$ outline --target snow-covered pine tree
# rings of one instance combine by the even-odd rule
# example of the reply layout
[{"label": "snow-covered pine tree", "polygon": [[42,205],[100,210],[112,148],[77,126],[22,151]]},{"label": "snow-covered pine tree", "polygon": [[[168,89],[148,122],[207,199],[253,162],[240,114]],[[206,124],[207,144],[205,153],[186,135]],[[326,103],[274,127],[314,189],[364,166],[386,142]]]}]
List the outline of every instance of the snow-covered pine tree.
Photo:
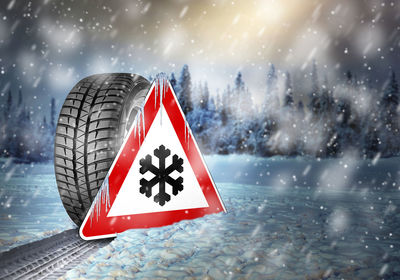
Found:
[{"label": "snow-covered pine tree", "polygon": [[335,104],[334,99],[332,95],[332,91],[330,90],[329,85],[328,79],[325,75],[324,83],[321,85],[320,104],[320,122],[321,132],[323,137],[324,147],[321,147],[322,151],[320,155],[325,157],[329,155],[333,157],[336,153],[337,141],[336,143],[337,138],[337,134],[335,128]]},{"label": "snow-covered pine tree", "polygon": [[230,86],[232,85],[228,85],[226,90],[225,93],[224,99],[222,100],[225,104],[230,114],[233,118],[237,117],[240,110],[239,108],[241,100],[240,101],[241,95],[242,90],[243,91],[244,87],[244,83],[242,79],[242,75],[241,72],[238,72],[235,78],[233,87]]},{"label": "snow-covered pine tree", "polygon": [[207,110],[208,108],[208,104],[210,96],[210,95],[207,82],[206,83],[205,81],[204,86],[199,86],[203,89],[200,92],[200,108],[203,110]]},{"label": "snow-covered pine tree", "polygon": [[202,151],[208,154],[217,152],[217,145],[219,138],[217,134],[221,132],[216,130],[217,128],[221,127],[221,122],[220,117],[216,110],[215,102],[213,96],[206,101],[207,107],[203,109],[200,118],[200,122],[203,130],[199,133],[198,137]]},{"label": "snow-covered pine tree", "polygon": [[335,130],[337,133],[337,153],[342,153],[351,146],[352,142],[352,132],[349,124],[352,112],[351,111],[351,105],[348,99],[344,98],[340,98],[337,100],[336,115],[337,115],[336,119]]},{"label": "snow-covered pine tree", "polygon": [[374,117],[368,119],[372,122],[367,123],[369,124],[365,129],[363,139],[363,152],[364,156],[368,158],[372,158],[376,156],[381,150],[381,142],[378,128],[376,126],[376,122],[375,124],[373,119],[376,117],[372,116]]},{"label": "snow-covered pine tree", "polygon": [[222,124],[222,118],[221,120],[222,115],[221,113],[222,105],[219,92],[217,90],[217,92],[214,96],[210,96],[207,105],[208,110],[212,113],[211,114],[213,120],[212,125],[209,126],[206,137],[207,136],[209,138],[210,146],[211,144],[210,149],[211,153],[219,153],[218,148],[219,134],[224,128]]},{"label": "snow-covered pine tree", "polygon": [[380,133],[382,125],[380,118],[381,113],[380,104],[380,98],[377,98],[379,95],[377,90],[373,88],[370,81],[367,78],[364,82],[364,87],[371,99],[367,109],[366,115],[365,115],[363,120],[364,124],[362,130],[362,155],[367,158],[374,158],[381,150],[381,146]]},{"label": "snow-covered pine tree", "polygon": [[[8,111],[7,119],[3,124],[1,128],[2,134],[1,149],[1,154],[6,157],[13,157],[16,161],[23,162],[37,162],[51,159],[53,151],[53,134],[49,125],[44,121],[45,124],[43,128],[41,123],[37,124],[36,119],[32,114],[32,108],[25,105],[23,95],[21,90],[19,90],[17,101],[14,105],[11,90],[7,100],[7,108],[4,109]],[[50,113],[55,118],[55,103],[53,100]]]},{"label": "snow-covered pine tree", "polygon": [[3,108],[3,114],[1,132],[2,132],[1,139],[2,149],[1,154],[6,157],[11,156],[9,155],[13,153],[11,149],[14,149],[13,140],[13,133],[14,125],[14,124],[10,123],[14,121],[14,120],[11,116],[12,111],[13,113],[13,108],[12,94],[11,90],[9,90],[7,96],[7,98],[5,104]]},{"label": "snow-covered pine tree", "polygon": [[276,90],[277,82],[277,76],[274,64],[271,63],[270,66],[267,76],[266,87],[267,93],[270,93]]},{"label": "snow-covered pine tree", "polygon": [[172,72],[170,76],[170,83],[175,92],[177,92],[177,87],[176,89],[177,83],[177,81],[175,77],[175,74]]},{"label": "snow-covered pine tree", "polygon": [[300,137],[298,132],[300,131],[297,127],[297,123],[303,121],[298,116],[294,107],[294,100],[292,83],[289,72],[285,72],[278,76],[278,80],[277,95],[281,101],[279,108],[275,108],[275,110],[280,109],[272,115],[275,120],[274,133],[270,135],[268,142],[268,149],[273,153],[288,155],[292,155],[296,153],[297,149],[297,139]]},{"label": "snow-covered pine tree", "polygon": [[305,116],[304,103],[300,100],[297,104],[295,111],[295,114],[296,118],[294,121],[296,131],[298,132],[295,147],[296,151],[294,153],[297,155],[304,155],[305,151],[304,135],[305,131],[303,128],[307,126],[305,122]]},{"label": "snow-covered pine tree", "polygon": [[283,103],[284,107],[293,107],[294,102],[293,95],[293,89],[290,74],[291,73],[287,72],[285,74],[285,78],[284,101]]},{"label": "snow-covered pine tree", "polygon": [[248,133],[248,129],[247,125],[249,121],[250,115],[253,112],[251,95],[245,85],[241,72],[238,73],[234,81],[234,87],[231,93],[230,104],[232,114],[231,115],[231,129],[227,132],[231,134],[229,148],[235,152],[242,153],[244,152],[247,146]]},{"label": "snow-covered pine tree", "polygon": [[400,95],[399,90],[399,86],[394,71],[391,71],[389,77],[389,81],[383,92],[381,101],[382,111],[381,119],[382,123],[382,132],[380,138],[382,139],[383,153],[386,156],[390,156],[399,153],[400,140],[399,125],[399,116],[398,112]]},{"label": "snow-covered pine tree", "polygon": [[242,90],[243,90],[245,86],[242,76],[241,72],[239,71],[237,74],[237,75],[235,79],[235,89]]},{"label": "snow-covered pine tree", "polygon": [[277,123],[277,116],[279,107],[279,103],[278,90],[277,85],[278,79],[274,65],[270,63],[270,67],[267,75],[266,84],[266,92],[262,102],[259,115],[257,119],[258,123],[254,126],[258,128],[258,130],[255,134],[256,144],[255,153],[262,156],[268,156],[273,155],[273,151],[269,150],[268,142],[270,138],[276,131],[278,126]]},{"label": "snow-covered pine tree", "polygon": [[251,93],[247,87],[243,90],[240,107],[241,113],[239,121],[240,127],[241,136],[241,140],[239,148],[239,152],[246,153],[254,154],[256,149],[257,136],[256,133],[259,129],[259,122],[258,118]]},{"label": "snow-covered pine tree", "polygon": [[232,90],[229,83],[227,87],[221,95],[217,95],[217,107],[216,112],[219,116],[220,122],[220,127],[212,137],[216,137],[216,152],[219,154],[226,154],[230,153],[232,149],[231,145],[231,141],[232,127],[234,122],[233,117],[234,119],[229,102],[232,94],[231,92]]},{"label": "snow-covered pine tree", "polygon": [[240,108],[241,96],[241,95],[244,90],[245,86],[242,76],[241,72],[239,71],[237,74],[236,78],[235,78],[233,90],[231,92],[230,101],[230,105],[235,115],[240,111],[239,106]]},{"label": "snow-covered pine tree", "polygon": [[[308,132],[303,136],[304,140],[303,142],[305,151],[305,153],[320,157],[324,157],[329,153],[334,153],[334,147],[338,147],[335,142],[336,138],[335,129],[336,125],[334,120],[335,118],[335,108],[332,93],[329,89],[327,77],[322,85],[320,84],[318,74],[317,62],[314,59],[310,75],[311,79],[311,90],[308,96],[309,102],[307,107],[311,115],[307,120],[305,124],[305,128]],[[350,109],[346,109],[347,113]]]},{"label": "snow-covered pine tree", "polygon": [[191,76],[190,74],[188,65],[185,64],[182,69],[178,84],[179,86],[179,92],[178,99],[182,108],[183,111],[186,116],[193,110],[192,95],[192,91]]},{"label": "snow-covered pine tree", "polygon": [[27,108],[28,107],[21,103],[21,108],[16,111],[20,112],[16,117],[16,124],[13,130],[13,136],[15,136],[13,140],[13,148],[9,150],[13,153],[10,155],[21,161],[27,161],[27,158],[30,151],[26,142],[34,140],[30,136],[32,132],[32,128],[30,126],[30,116],[29,112]]},{"label": "snow-covered pine tree", "polygon": [[304,117],[305,113],[304,109],[304,105],[302,101],[300,100],[297,105],[297,111],[300,115]]},{"label": "snow-covered pine tree", "polygon": [[239,152],[244,153],[254,153],[256,148],[256,133],[255,133],[258,129],[259,122],[256,110],[251,93],[246,86],[241,92],[240,97],[239,111],[237,120],[238,126],[238,130],[240,131],[240,135]]},{"label": "snow-covered pine tree", "polygon": [[254,115],[254,107],[253,100],[252,96],[247,87],[243,79],[241,72],[239,72],[235,80],[235,96],[237,100],[237,102],[235,110],[235,117],[240,121],[246,121]]},{"label": "snow-covered pine tree", "polygon": [[55,120],[56,116],[55,99],[54,97],[51,98],[50,111],[50,128],[49,130],[51,135],[54,135],[56,128]]},{"label": "snow-covered pine tree", "polygon": [[316,61],[314,60],[313,62],[311,76],[311,91],[309,95],[309,103],[308,107],[311,112],[318,118],[321,112],[320,95],[319,88],[318,75],[318,71]]},{"label": "snow-covered pine tree", "polygon": [[192,100],[193,108],[191,112],[187,116],[187,120],[192,130],[196,137],[202,131],[201,116],[204,113],[200,103],[202,92],[203,91],[201,83],[197,84],[194,84],[192,88]]},{"label": "snow-covered pine tree", "polygon": [[220,105],[220,109],[219,110],[221,115],[222,125],[225,126],[232,120],[232,113],[231,108],[229,103],[232,90],[229,84],[223,93],[220,99],[221,100]]},{"label": "snow-covered pine tree", "polygon": [[324,116],[328,118],[332,117],[330,115],[333,111],[335,106],[334,99],[332,95],[332,91],[330,90],[329,85],[328,79],[325,75],[325,78],[321,88],[320,102],[321,112]]},{"label": "snow-covered pine tree", "polygon": [[278,78],[274,64],[271,63],[267,74],[266,85],[266,90],[265,95],[262,102],[261,111],[266,112],[270,114],[276,113],[275,111],[279,109],[280,105],[279,99],[278,84]]},{"label": "snow-covered pine tree", "polygon": [[354,84],[354,79],[353,74],[349,69],[348,72],[347,70],[345,74],[346,78],[346,81],[348,85],[350,85]]},{"label": "snow-covered pine tree", "polygon": [[277,129],[277,123],[275,119],[272,115],[261,115],[259,119],[258,118],[259,122],[256,126],[260,128],[256,134],[256,145],[255,152],[257,155],[264,156],[270,156],[274,154],[274,151],[270,151],[268,145],[267,145],[270,138],[275,132]]}]

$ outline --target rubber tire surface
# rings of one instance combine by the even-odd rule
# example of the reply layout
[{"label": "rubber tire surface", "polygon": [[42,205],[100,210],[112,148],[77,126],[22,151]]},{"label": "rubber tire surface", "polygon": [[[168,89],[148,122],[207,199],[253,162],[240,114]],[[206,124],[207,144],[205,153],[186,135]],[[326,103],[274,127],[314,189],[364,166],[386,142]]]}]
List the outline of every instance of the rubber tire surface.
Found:
[{"label": "rubber tire surface", "polygon": [[84,219],[123,141],[125,135],[146,97],[150,84],[145,78],[137,75],[121,73],[114,73],[110,74],[100,74],[87,77],[77,83],[68,95],[62,107],[57,124],[54,151],[54,159],[56,179],[60,196],[66,211],[75,224],[80,226]]}]

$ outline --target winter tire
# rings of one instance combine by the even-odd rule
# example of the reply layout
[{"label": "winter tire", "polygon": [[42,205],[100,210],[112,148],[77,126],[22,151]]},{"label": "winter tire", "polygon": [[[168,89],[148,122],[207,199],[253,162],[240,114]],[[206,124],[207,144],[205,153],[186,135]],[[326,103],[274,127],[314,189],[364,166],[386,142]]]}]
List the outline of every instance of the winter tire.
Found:
[{"label": "winter tire", "polygon": [[60,196],[66,210],[71,219],[79,226],[83,221],[87,212],[101,185],[139,109],[144,101],[150,85],[149,81],[138,75],[119,73],[99,74],[85,78],[76,84],[68,95],[62,107],[57,124],[55,139],[54,158],[56,179]]}]

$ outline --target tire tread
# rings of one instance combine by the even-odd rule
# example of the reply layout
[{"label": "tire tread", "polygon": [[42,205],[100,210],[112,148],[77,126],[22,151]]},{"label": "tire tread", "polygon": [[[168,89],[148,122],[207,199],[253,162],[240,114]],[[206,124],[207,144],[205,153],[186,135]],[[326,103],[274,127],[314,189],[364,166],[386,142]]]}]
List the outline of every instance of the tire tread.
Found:
[{"label": "tire tread", "polygon": [[141,89],[150,87],[149,82],[140,76],[122,73],[100,74],[87,77],[76,84],[66,98],[60,113],[57,126],[54,145],[55,155],[54,160],[57,184],[61,199],[66,210],[71,219],[79,226],[82,222],[118,151],[119,147],[115,136],[120,134],[119,129],[120,116],[126,99],[130,94],[137,94]]}]

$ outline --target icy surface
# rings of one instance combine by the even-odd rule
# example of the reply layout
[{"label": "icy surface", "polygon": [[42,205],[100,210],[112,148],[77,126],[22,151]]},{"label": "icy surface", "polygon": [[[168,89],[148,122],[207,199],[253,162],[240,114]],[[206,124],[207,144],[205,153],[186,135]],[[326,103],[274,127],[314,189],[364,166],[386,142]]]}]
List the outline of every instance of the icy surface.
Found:
[{"label": "icy surface", "polygon": [[[110,245],[102,249],[64,276],[69,279],[80,277],[92,279],[121,276],[121,279],[134,277],[153,279],[159,277],[177,278],[188,277],[223,279],[229,278],[272,279],[324,278],[335,279],[350,279],[371,278],[398,279],[400,275],[400,188],[400,158],[361,160],[347,156],[343,158],[320,160],[300,158],[260,158],[236,155],[232,156],[209,156],[205,158],[228,210],[227,214],[210,215],[196,220],[185,221],[163,228],[132,230],[119,235]],[[74,226],[64,210],[58,195],[52,164],[14,164],[6,160],[0,160],[0,234],[2,251],[21,244],[30,242]]]},{"label": "icy surface", "polygon": [[131,230],[119,235],[114,241],[63,277],[69,279],[84,278],[95,279],[107,277],[130,278],[192,278],[227,279],[231,278],[270,279],[322,279],[358,279],[372,278],[397,279],[400,275],[400,214],[398,209],[400,201],[399,178],[399,158],[381,159],[377,162],[357,160],[349,157],[319,161],[303,159],[283,159],[277,158],[263,159],[246,156],[211,156],[206,159],[228,210],[227,214],[210,215],[196,220],[184,221],[167,227],[148,229]]},{"label": "icy surface", "polygon": [[0,159],[0,251],[4,251],[16,246],[31,242],[70,228],[75,227],[66,213],[59,197],[54,174],[53,164],[13,164],[11,160]]}]

